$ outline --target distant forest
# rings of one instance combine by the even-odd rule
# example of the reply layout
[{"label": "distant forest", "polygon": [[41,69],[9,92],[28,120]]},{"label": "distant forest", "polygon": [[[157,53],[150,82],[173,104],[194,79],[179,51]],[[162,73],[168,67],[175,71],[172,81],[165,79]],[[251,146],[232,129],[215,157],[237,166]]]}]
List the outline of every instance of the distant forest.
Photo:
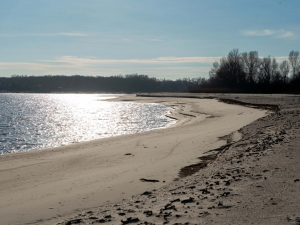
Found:
[{"label": "distant forest", "polygon": [[122,75],[106,77],[96,76],[86,76],[76,75],[72,76],[58,75],[33,76],[19,75],[12,75],[10,78],[0,77],[0,92],[14,92],[37,93],[72,93],[76,92],[93,93],[126,93],[149,92],[187,92],[198,87],[199,87],[201,78],[192,78],[194,79],[187,78],[175,80],[175,81],[163,79],[151,78],[146,75],[133,74],[122,76]]},{"label": "distant forest", "polygon": [[291,51],[287,60],[278,63],[276,58],[268,57],[260,58],[257,51],[239,53],[238,49],[234,49],[225,57],[221,58],[220,62],[215,62],[209,73],[209,78],[186,78],[174,80],[159,79],[137,74],[112,76],[108,77],[98,76],[90,76],[72,75],[74,76],[58,75],[31,76],[21,75],[13,75],[9,78],[4,77],[0,77],[0,92],[50,93],[72,93],[76,92],[91,93],[127,93],[150,92],[172,92],[219,93],[289,93],[300,94],[300,59],[298,51]]},{"label": "distant forest", "polygon": [[289,93],[300,94],[300,59],[298,51],[291,51],[287,60],[285,60],[280,63],[277,62],[276,58],[268,57],[260,58],[257,51],[254,51],[239,53],[238,49],[234,49],[229,52],[228,56],[221,58],[220,62],[213,63],[213,66],[209,73],[209,79],[201,78],[200,83],[198,88],[189,90],[192,92],[211,93],[215,92],[248,93]]}]

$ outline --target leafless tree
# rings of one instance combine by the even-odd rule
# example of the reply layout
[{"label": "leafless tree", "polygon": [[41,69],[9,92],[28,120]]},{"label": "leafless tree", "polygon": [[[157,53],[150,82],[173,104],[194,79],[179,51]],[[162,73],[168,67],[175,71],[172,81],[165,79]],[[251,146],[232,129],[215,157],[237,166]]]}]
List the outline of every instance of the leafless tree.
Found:
[{"label": "leafless tree", "polygon": [[264,57],[261,62],[260,66],[259,77],[259,83],[269,84],[271,79],[271,58],[269,57]]},{"label": "leafless tree", "polygon": [[288,61],[284,60],[279,66],[279,70],[284,84],[286,84],[288,81],[288,76],[290,69]]},{"label": "leafless tree", "polygon": [[300,61],[299,52],[294,50],[290,52],[289,57],[289,62],[291,66],[292,72],[293,77],[296,76],[297,73],[300,72]]},{"label": "leafless tree", "polygon": [[259,59],[258,52],[256,51],[250,51],[249,54],[246,52],[242,53],[242,57],[241,58],[244,64],[245,71],[247,74],[247,81],[251,83],[253,83],[255,80],[255,76],[258,72],[259,67],[261,62],[260,62],[261,60]]},{"label": "leafless tree", "polygon": [[267,85],[271,83],[272,82],[278,81],[279,77],[278,64],[275,58],[272,59],[269,55],[269,57],[264,57],[262,60],[260,65],[259,80],[258,82]]},{"label": "leafless tree", "polygon": [[272,59],[271,68],[271,78],[273,81],[275,77],[278,73],[278,66],[279,66],[275,58]]},{"label": "leafless tree", "polygon": [[209,76],[212,78],[215,78],[217,72],[219,68],[219,63],[218,62],[214,62],[213,65],[213,66],[209,72]]},{"label": "leafless tree", "polygon": [[242,88],[242,87],[246,82],[244,68],[241,58],[241,54],[239,53],[238,49],[233,49],[233,50],[229,52],[228,56],[220,59],[220,64],[215,63],[214,66],[210,72],[210,75],[213,81],[224,87],[228,87],[234,89]]}]

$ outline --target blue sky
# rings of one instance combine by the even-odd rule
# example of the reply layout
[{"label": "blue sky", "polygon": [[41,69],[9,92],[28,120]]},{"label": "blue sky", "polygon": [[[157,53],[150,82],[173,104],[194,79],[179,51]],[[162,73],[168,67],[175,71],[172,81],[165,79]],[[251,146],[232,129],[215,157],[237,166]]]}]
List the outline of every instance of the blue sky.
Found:
[{"label": "blue sky", "polygon": [[241,52],[258,51],[261,57],[268,56],[277,57],[279,61],[285,59],[291,50],[300,50],[300,0],[179,0],[40,0],[0,0],[0,77],[9,76],[13,74],[40,75],[57,74],[72,75],[77,74],[106,76],[137,73],[159,78],[174,79],[189,77],[207,77],[213,62],[226,55],[234,48],[238,48]]}]

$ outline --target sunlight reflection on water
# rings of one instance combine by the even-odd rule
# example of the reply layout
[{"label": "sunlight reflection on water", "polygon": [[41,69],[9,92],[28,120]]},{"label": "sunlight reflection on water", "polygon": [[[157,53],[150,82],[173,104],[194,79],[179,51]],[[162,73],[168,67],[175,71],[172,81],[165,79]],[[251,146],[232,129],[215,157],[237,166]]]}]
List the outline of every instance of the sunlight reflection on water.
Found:
[{"label": "sunlight reflection on water", "polygon": [[154,104],[144,104],[129,102],[116,102],[100,101],[107,99],[117,97],[113,95],[84,94],[0,94],[0,153],[19,151],[24,151],[54,147],[84,141],[107,137],[148,131],[150,130],[164,128],[176,122],[164,116],[170,112],[171,108],[162,105]]}]

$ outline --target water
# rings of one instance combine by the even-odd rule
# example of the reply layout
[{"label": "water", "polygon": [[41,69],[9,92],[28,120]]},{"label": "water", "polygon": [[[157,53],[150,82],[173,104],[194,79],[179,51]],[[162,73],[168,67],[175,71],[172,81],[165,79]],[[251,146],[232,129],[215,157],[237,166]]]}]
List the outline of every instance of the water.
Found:
[{"label": "water", "polygon": [[60,146],[78,142],[114,136],[148,131],[163,128],[175,123],[175,121],[165,116],[170,112],[171,108],[166,106],[155,104],[143,104],[128,102],[116,102],[100,101],[102,100],[116,97],[115,95],[83,94],[0,94],[0,153],[19,152]]}]

